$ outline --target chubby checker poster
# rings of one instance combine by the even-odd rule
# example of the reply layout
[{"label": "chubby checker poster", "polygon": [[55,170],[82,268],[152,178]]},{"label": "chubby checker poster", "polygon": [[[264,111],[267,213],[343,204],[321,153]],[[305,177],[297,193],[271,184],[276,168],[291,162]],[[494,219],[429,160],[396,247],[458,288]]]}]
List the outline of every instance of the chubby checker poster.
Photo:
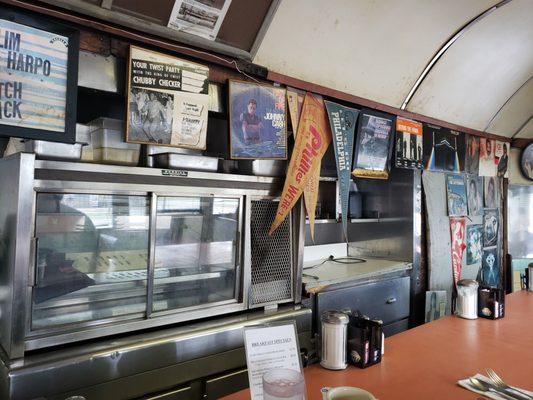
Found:
[{"label": "chubby checker poster", "polygon": [[356,143],[354,155],[352,174],[357,177],[367,178],[388,179],[390,167],[390,159],[392,151],[391,142],[394,136],[395,127],[394,122],[394,117],[386,114],[366,109],[362,109],[359,118]]},{"label": "chubby checker poster", "polygon": [[209,69],[202,65],[193,63],[163,54],[131,46],[129,64],[128,101],[127,141],[131,142],[200,149],[206,149],[206,138],[208,114],[208,79]]},{"label": "chubby checker poster", "polygon": [[287,120],[286,89],[267,85],[229,80],[230,131],[231,159],[287,159]]}]

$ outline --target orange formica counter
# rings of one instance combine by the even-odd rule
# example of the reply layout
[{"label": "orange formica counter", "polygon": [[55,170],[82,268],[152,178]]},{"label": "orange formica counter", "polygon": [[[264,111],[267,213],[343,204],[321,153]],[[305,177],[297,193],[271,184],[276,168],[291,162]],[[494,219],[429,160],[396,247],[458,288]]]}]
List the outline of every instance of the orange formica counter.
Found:
[{"label": "orange formica counter", "polygon": [[[305,369],[305,375],[308,399],[321,399],[320,389],[325,386],[355,386],[370,391],[378,400],[399,399],[416,399],[445,400],[476,399],[482,397],[455,384],[460,379],[479,373],[486,375],[485,368],[492,368],[509,384],[533,390],[533,292],[520,291],[506,296],[506,314],[503,319],[491,320],[480,318],[473,320],[466,320],[453,316],[449,316],[404,332],[387,339],[385,343],[385,354],[381,363],[362,370],[353,366],[341,371],[329,371],[315,364]],[[250,398],[248,389],[223,398],[227,400],[241,400]]]}]

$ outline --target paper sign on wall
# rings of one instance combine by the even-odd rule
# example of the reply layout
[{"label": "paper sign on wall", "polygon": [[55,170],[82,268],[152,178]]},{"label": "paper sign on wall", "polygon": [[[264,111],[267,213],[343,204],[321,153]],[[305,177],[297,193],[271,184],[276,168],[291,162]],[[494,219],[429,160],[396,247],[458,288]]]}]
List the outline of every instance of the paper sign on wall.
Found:
[{"label": "paper sign on wall", "polygon": [[327,109],[333,138],[333,142],[339,183],[341,208],[343,232],[346,240],[348,240],[347,231],[349,196],[351,177],[351,169],[353,153],[354,139],[355,128],[359,111],[352,108],[347,107],[328,101],[324,101]]},{"label": "paper sign on wall", "polygon": [[310,178],[320,167],[320,162],[331,140],[331,134],[322,97],[311,93],[307,93],[305,98],[299,123],[297,133],[295,144],[287,172],[283,190],[275,218],[268,234],[272,234],[283,221],[294,206],[302,194],[305,186],[308,184]]}]

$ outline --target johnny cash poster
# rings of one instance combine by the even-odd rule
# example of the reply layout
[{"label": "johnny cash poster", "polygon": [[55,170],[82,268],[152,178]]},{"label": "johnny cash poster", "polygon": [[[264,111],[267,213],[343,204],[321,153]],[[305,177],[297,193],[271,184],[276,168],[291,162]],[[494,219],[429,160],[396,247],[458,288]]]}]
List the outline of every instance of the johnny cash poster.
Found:
[{"label": "johnny cash poster", "polygon": [[209,69],[204,66],[163,54],[131,46],[130,51],[129,66],[128,97],[127,142],[154,144],[205,150],[208,114],[208,79]]},{"label": "johnny cash poster", "polygon": [[400,168],[421,169],[423,168],[423,127],[421,123],[408,119],[397,117],[396,122],[395,158],[395,165]]},{"label": "johnny cash poster", "polygon": [[424,124],[424,158],[425,168],[432,171],[455,172],[462,172],[464,169],[465,145],[465,138],[463,133],[429,124]]},{"label": "johnny cash poster", "polygon": [[372,110],[365,109],[361,111],[359,118],[356,144],[354,153],[353,168],[352,174],[358,177],[367,178],[388,179],[390,166],[390,158],[392,150],[391,144],[394,134],[395,127],[394,122],[394,117],[389,115],[377,112]]},{"label": "johnny cash poster", "polygon": [[73,142],[76,113],[76,93],[78,44],[75,35],[65,32],[61,34],[55,33],[54,24],[48,23],[44,18],[39,22],[27,20],[38,27],[51,27],[50,31],[14,22],[19,20],[26,21],[16,13],[0,9],[0,16],[11,19],[0,19],[0,125],[3,125],[0,134],[5,135],[46,140]]},{"label": "johnny cash poster", "polygon": [[286,89],[269,85],[230,80],[229,85],[230,133],[230,147],[232,159],[287,159],[287,116]]}]

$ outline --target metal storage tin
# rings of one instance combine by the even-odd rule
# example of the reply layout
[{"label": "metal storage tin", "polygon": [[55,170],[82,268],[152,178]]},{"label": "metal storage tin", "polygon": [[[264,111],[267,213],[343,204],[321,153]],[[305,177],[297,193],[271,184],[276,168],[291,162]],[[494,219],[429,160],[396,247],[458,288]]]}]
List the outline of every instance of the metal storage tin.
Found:
[{"label": "metal storage tin", "polygon": [[203,151],[194,150],[185,148],[180,148],[167,146],[153,145],[142,145],[145,147],[144,162],[147,167],[154,167],[154,159],[152,156],[159,154],[169,153],[170,154],[183,154],[201,156]]},{"label": "metal storage tin", "polygon": [[158,154],[152,155],[154,166],[158,168],[179,169],[201,171],[210,171],[215,172],[218,168],[218,158],[212,157],[200,156],[184,154],[167,153]]},{"label": "metal storage tin", "polygon": [[138,164],[140,152],[140,144],[125,142],[124,121],[107,118],[100,118],[90,122],[90,131],[92,139],[93,151],[93,156],[94,162],[111,164],[128,165],[135,166]]},{"label": "metal storage tin", "polygon": [[264,176],[274,177],[281,176],[285,175],[287,166],[287,162],[284,160],[240,160],[238,169],[240,173],[251,175]]},{"label": "metal storage tin", "polygon": [[349,318],[347,314],[337,311],[325,311],[321,317],[322,324],[321,327],[322,344],[321,353],[321,366],[327,369],[336,370],[346,369],[347,365],[347,325],[349,321]]},{"label": "metal storage tin", "polygon": [[57,142],[52,142],[40,140],[26,140],[24,143],[24,152],[34,153],[38,159],[51,160],[64,160],[69,161],[76,160],[80,160],[82,151],[83,143],[70,144]]}]

